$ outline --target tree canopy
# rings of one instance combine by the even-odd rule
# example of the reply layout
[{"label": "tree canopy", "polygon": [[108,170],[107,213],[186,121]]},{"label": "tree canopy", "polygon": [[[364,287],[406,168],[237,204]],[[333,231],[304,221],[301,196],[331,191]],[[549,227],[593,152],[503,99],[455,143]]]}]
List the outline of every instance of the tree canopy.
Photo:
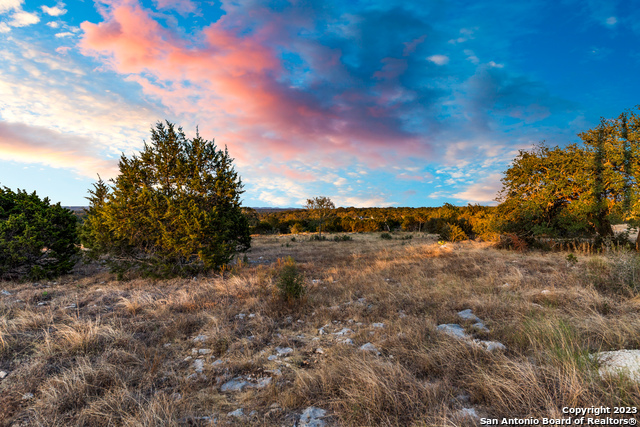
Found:
[{"label": "tree canopy", "polygon": [[582,143],[569,145],[563,148],[541,144],[530,150],[521,150],[502,180],[503,188],[499,197],[501,204],[498,209],[503,231],[514,232],[525,237],[545,236],[566,237],[595,234],[601,237],[613,235],[611,223],[615,221],[628,221],[635,225],[640,224],[640,192],[637,185],[640,174],[640,118],[631,110],[614,119],[602,119],[598,126],[579,134]]},{"label": "tree canopy", "polygon": [[217,269],[230,262],[234,255],[249,248],[250,238],[247,220],[241,211],[240,200],[243,184],[232,166],[232,160],[227,151],[218,149],[213,141],[204,140],[198,133],[194,139],[188,139],[181,128],[167,121],[156,125],[151,131],[151,142],[145,144],[141,153],[128,158],[123,154],[119,162],[120,173],[109,185],[100,179],[90,192],[90,206],[83,232],[83,242],[95,257],[107,255],[114,270],[122,273],[132,266],[147,274],[163,276],[191,274],[197,271]]},{"label": "tree canopy", "polygon": [[320,196],[318,197],[314,197],[306,200],[305,208],[311,211],[315,217],[319,220],[319,236],[323,235],[322,234],[322,228],[325,220],[330,217],[333,209],[336,209],[334,204],[329,197]]}]

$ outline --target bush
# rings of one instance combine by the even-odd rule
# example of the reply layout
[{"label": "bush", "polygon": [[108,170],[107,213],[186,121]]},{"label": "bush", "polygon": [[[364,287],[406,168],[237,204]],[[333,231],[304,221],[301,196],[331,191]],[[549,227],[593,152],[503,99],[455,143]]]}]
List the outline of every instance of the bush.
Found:
[{"label": "bush", "polygon": [[206,141],[198,135],[189,141],[181,129],[166,121],[166,126],[159,122],[152,131],[151,144],[146,143],[141,154],[130,159],[122,155],[119,164],[120,174],[109,187],[101,179],[90,192],[91,205],[83,229],[83,242],[93,257],[108,256],[110,268],[121,276],[132,268],[145,275],[160,277],[192,274],[207,270],[217,270],[228,264],[236,254],[247,250],[250,245],[248,221],[240,208],[241,181],[232,166],[232,161],[227,152],[218,149],[212,141]]},{"label": "bush", "polygon": [[281,297],[289,302],[302,298],[306,292],[303,275],[299,271],[297,265],[291,257],[287,257],[284,261],[280,260],[278,261],[284,265],[282,265],[277,284]]},{"label": "bush", "polygon": [[439,237],[439,240],[454,242],[466,240],[468,238],[466,233],[458,225],[452,224],[448,224],[444,228]]},{"label": "bush", "polygon": [[334,238],[333,240],[337,242],[346,241],[352,241],[353,239],[351,236],[347,235],[343,235],[339,236],[334,236]]},{"label": "bush", "polygon": [[0,280],[36,280],[55,277],[70,272],[75,263],[78,251],[77,244],[77,219],[70,210],[63,208],[59,204],[51,205],[48,198],[40,199],[35,192],[30,194],[20,190],[16,193],[5,187],[0,192]]},{"label": "bush", "polygon": [[385,232],[380,235],[381,240],[382,239],[385,240],[389,240],[393,239],[392,235],[389,233]]}]

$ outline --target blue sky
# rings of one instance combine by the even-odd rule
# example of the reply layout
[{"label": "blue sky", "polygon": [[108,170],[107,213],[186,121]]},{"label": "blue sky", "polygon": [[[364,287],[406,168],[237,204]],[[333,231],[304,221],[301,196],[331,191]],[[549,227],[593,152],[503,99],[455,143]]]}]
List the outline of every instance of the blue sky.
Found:
[{"label": "blue sky", "polygon": [[307,197],[326,195],[342,206],[435,206],[443,204],[491,203],[500,187],[500,177],[518,151],[543,140],[558,146],[577,141],[576,134],[596,125],[601,117],[612,118],[640,103],[640,10],[634,2],[582,0],[512,2],[500,1],[220,1],[168,0],[46,1],[0,0],[0,185],[34,191],[64,205],[86,205],[87,191],[100,173],[103,178],[116,176],[119,154],[131,155],[141,148],[155,122],[166,119],[181,125],[191,137],[198,125],[202,136],[227,146],[245,185],[245,206],[301,206]]}]

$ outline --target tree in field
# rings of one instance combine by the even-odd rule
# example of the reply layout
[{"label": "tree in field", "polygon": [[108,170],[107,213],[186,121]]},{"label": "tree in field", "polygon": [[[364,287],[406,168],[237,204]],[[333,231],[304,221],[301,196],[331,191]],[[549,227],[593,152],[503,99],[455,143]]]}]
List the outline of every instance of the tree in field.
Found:
[{"label": "tree in field", "polygon": [[319,236],[321,236],[322,230],[323,225],[326,219],[330,217],[335,206],[331,199],[327,197],[322,196],[318,197],[307,199],[305,206],[311,213],[313,217],[319,220]]},{"label": "tree in field", "polygon": [[70,272],[76,261],[78,252],[77,241],[77,219],[70,210],[61,207],[60,203],[51,205],[48,198],[40,199],[35,192],[30,194],[19,189],[17,193],[5,187],[0,189],[0,280],[15,280],[52,278]]},{"label": "tree in field", "polygon": [[240,204],[242,185],[227,151],[218,149],[213,141],[205,141],[198,133],[194,139],[187,139],[182,129],[167,121],[165,125],[159,122],[151,132],[151,140],[138,155],[128,158],[123,153],[119,163],[120,174],[108,185],[100,179],[90,192],[90,206],[83,230],[83,242],[94,257],[108,256],[113,270],[121,274],[132,267],[147,275],[164,276],[183,275],[206,270],[215,270],[230,262],[234,255],[249,248],[250,238],[247,217],[243,214]]},{"label": "tree in field", "polygon": [[532,238],[536,236],[566,237],[584,234],[595,234],[604,237],[613,235],[611,221],[617,217],[633,223],[640,223],[640,212],[639,193],[637,184],[640,177],[640,140],[639,136],[640,120],[633,112],[626,112],[616,119],[604,120],[596,127],[580,134],[582,144],[573,144],[564,148],[547,146],[542,144],[529,151],[521,151],[502,179],[503,188],[500,194],[498,212],[502,222],[502,231],[512,232],[524,237]]}]

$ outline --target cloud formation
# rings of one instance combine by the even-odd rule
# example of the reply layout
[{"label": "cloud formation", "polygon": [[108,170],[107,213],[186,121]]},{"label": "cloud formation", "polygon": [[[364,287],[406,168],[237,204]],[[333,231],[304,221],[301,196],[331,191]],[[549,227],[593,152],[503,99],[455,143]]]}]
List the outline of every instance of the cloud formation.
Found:
[{"label": "cloud formation", "polygon": [[104,160],[92,147],[91,141],[86,138],[65,134],[46,128],[17,123],[0,122],[0,159],[30,164],[36,163],[58,168],[72,169],[84,176],[95,178],[97,172],[102,171],[103,175],[114,176],[117,172],[117,162]]}]

